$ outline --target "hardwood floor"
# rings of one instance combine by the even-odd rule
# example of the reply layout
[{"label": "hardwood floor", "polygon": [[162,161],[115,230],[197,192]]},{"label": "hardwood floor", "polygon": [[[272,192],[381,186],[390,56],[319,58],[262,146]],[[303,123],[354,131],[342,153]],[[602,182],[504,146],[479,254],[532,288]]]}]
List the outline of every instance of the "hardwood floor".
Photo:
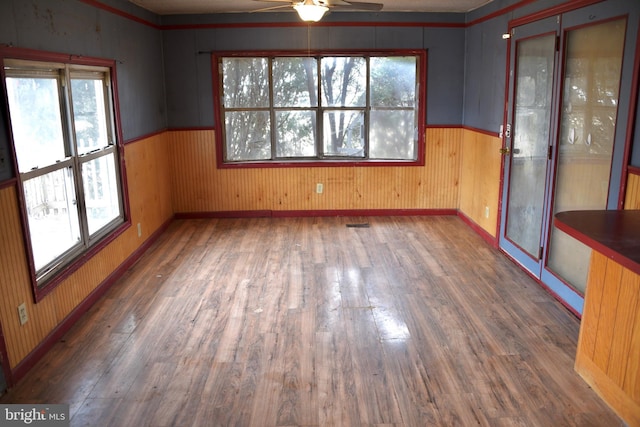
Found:
[{"label": "hardwood floor", "polygon": [[379,217],[371,218],[293,218],[176,220],[144,257],[100,300],[15,388],[0,400],[4,403],[69,403],[73,426],[611,426],[624,425],[573,370],[579,322],[510,261],[488,245],[456,217]]}]

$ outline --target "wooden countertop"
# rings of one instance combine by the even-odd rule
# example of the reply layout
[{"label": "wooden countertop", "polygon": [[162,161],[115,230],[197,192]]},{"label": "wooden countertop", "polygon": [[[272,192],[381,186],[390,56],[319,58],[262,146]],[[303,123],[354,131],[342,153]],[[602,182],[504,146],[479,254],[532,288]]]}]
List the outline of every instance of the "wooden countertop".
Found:
[{"label": "wooden countertop", "polygon": [[640,275],[640,210],[599,210],[595,211],[569,211],[556,214],[554,223],[556,227],[625,267]]}]

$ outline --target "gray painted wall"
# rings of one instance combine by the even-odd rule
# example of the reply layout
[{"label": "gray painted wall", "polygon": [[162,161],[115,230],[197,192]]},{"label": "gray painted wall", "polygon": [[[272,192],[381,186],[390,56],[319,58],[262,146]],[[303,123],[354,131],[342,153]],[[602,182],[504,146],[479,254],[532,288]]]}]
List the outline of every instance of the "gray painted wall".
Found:
[{"label": "gray painted wall", "polygon": [[[167,128],[167,117],[164,88],[164,73],[162,49],[162,34],[158,29],[88,5],[76,0],[0,0],[0,44],[46,51],[113,59],[118,61],[116,70],[123,137],[126,141]],[[134,14],[152,24],[159,18],[123,0],[103,1],[127,13]],[[0,151],[8,152],[8,135],[4,116],[0,121]],[[6,171],[0,168],[0,180],[11,177],[11,167]]]},{"label": "gray painted wall", "polygon": [[[462,121],[464,82],[464,28],[436,28],[416,26],[376,26],[374,21],[371,26],[325,26],[267,27],[175,29],[164,32],[166,86],[170,128],[212,127],[214,123],[210,54],[198,52],[223,51],[276,51],[291,50],[296,51],[319,50],[424,49],[428,50],[427,91],[427,124],[444,125],[459,125]],[[193,17],[193,23],[183,16],[165,18],[164,25],[195,25],[220,24],[225,15],[210,15],[208,21],[202,16]],[[393,14],[393,19],[406,22],[410,18],[414,19],[408,22],[433,22],[440,17],[432,14]],[[372,14],[347,14],[351,20],[372,21]],[[231,14],[226,18],[238,23],[238,17]],[[272,13],[258,15],[274,19]],[[277,14],[286,16],[280,20],[290,19],[290,14]],[[336,13],[328,16],[336,22]],[[451,20],[451,13],[443,16]]]}]

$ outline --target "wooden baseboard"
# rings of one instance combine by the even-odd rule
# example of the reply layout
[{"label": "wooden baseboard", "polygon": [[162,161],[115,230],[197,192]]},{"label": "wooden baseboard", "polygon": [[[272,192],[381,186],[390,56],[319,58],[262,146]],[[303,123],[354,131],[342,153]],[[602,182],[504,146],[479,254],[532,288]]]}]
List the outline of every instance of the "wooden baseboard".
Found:
[{"label": "wooden baseboard", "polygon": [[355,216],[422,216],[445,215],[458,215],[458,209],[378,209],[368,210],[294,210],[288,211],[270,210],[226,211],[204,212],[184,212],[175,214],[175,219],[193,219],[216,218],[245,218],[268,217],[280,218],[293,217],[332,217]]},{"label": "wooden baseboard", "polygon": [[498,248],[499,243],[497,238],[493,236],[483,228],[462,212],[458,210],[456,215],[459,217],[471,228],[479,235],[488,243],[494,248]]}]

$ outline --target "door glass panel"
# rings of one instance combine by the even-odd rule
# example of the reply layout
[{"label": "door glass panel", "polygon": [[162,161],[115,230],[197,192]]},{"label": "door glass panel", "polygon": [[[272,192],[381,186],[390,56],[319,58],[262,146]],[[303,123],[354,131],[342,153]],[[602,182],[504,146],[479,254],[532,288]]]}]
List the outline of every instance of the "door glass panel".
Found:
[{"label": "door glass panel", "polygon": [[[554,205],[554,213],[571,210],[606,209],[607,203],[616,122],[626,20],[622,19],[574,30],[567,33],[564,84],[560,128],[558,161]],[[553,227],[550,244],[549,267],[578,290],[584,292],[591,250],[588,247]]]},{"label": "door glass panel", "polygon": [[540,239],[543,220],[546,175],[547,171],[550,121],[551,115],[555,45],[556,37],[554,33],[547,35],[518,42],[517,47],[514,105],[513,132],[506,234],[508,238],[535,259],[539,258]]}]

